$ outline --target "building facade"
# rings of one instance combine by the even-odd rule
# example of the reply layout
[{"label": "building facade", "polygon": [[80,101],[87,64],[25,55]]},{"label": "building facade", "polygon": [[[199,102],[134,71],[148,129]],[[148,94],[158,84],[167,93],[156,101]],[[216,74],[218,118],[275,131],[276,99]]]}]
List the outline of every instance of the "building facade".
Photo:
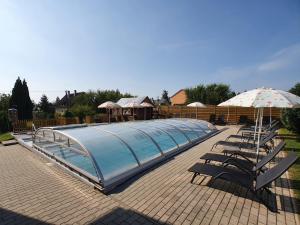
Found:
[{"label": "building facade", "polygon": [[175,94],[170,97],[171,103],[173,105],[185,105],[187,101],[187,98],[186,91],[183,89],[180,90],[175,93]]}]

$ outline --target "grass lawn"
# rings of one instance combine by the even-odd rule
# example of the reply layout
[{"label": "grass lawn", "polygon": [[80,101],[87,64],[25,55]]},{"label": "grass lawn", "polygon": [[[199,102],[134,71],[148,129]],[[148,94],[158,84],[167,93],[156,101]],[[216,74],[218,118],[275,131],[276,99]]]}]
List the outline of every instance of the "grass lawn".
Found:
[{"label": "grass lawn", "polygon": [[[300,198],[300,160],[298,160],[293,167],[289,170],[290,178],[291,179],[293,180],[292,185],[296,195],[299,200]],[[298,136],[297,139],[290,139],[286,138],[285,140],[286,144],[286,150],[290,151],[295,150],[300,158],[300,136]],[[286,129],[283,129],[283,128],[279,130],[279,134],[292,134],[291,132]]]},{"label": "grass lawn", "polygon": [[2,133],[4,134],[0,134],[0,142],[9,140],[13,139],[13,136],[9,133]]}]

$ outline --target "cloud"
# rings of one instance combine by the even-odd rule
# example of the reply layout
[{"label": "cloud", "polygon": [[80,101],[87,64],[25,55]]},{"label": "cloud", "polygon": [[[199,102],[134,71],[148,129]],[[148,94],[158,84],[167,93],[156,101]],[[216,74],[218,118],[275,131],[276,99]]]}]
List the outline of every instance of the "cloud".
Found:
[{"label": "cloud", "polygon": [[300,59],[300,44],[296,44],[280,50],[272,55],[267,61],[262,63],[258,65],[257,70],[262,72],[275,71],[288,67],[293,64]]},{"label": "cloud", "polygon": [[235,90],[241,91],[246,89],[260,87],[265,86],[284,89],[289,87],[295,83],[299,73],[300,69],[300,43],[292,45],[282,49],[276,52],[260,62],[254,63],[254,64],[242,67],[224,67],[219,69],[215,72],[209,75],[211,83],[216,81],[227,83],[232,85]]}]

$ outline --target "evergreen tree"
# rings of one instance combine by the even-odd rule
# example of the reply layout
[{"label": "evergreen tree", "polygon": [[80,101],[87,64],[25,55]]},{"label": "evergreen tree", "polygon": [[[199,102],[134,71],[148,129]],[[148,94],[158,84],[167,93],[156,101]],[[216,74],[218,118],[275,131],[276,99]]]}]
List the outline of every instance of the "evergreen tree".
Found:
[{"label": "evergreen tree", "polygon": [[168,95],[168,91],[164,90],[163,90],[161,99],[164,104],[170,104],[170,99]]},{"label": "evergreen tree", "polygon": [[46,113],[49,113],[50,112],[50,108],[51,106],[48,100],[48,97],[44,94],[43,94],[40,100],[39,105],[40,110]]},{"label": "evergreen tree", "polygon": [[27,83],[24,78],[22,85],[23,87],[24,98],[25,106],[24,112],[25,111],[24,119],[32,119],[33,115],[32,117],[33,105],[34,107],[33,103],[30,98],[29,91],[27,84]]},{"label": "evergreen tree", "polygon": [[33,104],[30,98],[29,93],[28,87],[26,82],[24,78],[23,83],[20,78],[19,76],[15,83],[14,87],[12,90],[12,94],[10,100],[10,107],[16,108],[18,111],[18,119],[22,120],[31,119],[32,119],[32,116]]}]

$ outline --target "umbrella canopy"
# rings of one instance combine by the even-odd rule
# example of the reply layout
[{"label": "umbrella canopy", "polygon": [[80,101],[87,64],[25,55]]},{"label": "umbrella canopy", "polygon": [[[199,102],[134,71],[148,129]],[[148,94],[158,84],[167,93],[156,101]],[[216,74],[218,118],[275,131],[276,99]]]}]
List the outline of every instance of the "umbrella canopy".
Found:
[{"label": "umbrella canopy", "polygon": [[105,108],[110,109],[117,108],[121,108],[121,106],[116,103],[110,101],[106,101],[108,102],[105,102],[99,105],[98,108]]},{"label": "umbrella canopy", "polygon": [[206,107],[205,105],[200,102],[195,102],[188,104],[187,107],[197,107],[201,108]]},{"label": "umbrella canopy", "polygon": [[144,102],[139,105],[146,108],[150,107],[148,108],[152,107],[151,108],[155,107],[151,104],[147,102]]},{"label": "umbrella canopy", "polygon": [[[263,108],[267,107],[286,108],[300,108],[300,97],[285,91],[268,88],[260,88],[252,90],[240,94],[218,105],[219,106],[231,106],[248,107],[252,107],[259,108],[257,117],[256,122],[255,131],[256,133],[256,128],[258,124],[258,117],[259,119],[259,126],[257,146],[257,157],[259,152],[259,146],[263,114]],[[254,139],[255,141],[255,134]],[[258,156],[257,159],[258,161]]]},{"label": "umbrella canopy", "polygon": [[123,108],[142,108],[144,107],[140,104],[136,102],[131,102],[123,106]]},{"label": "umbrella canopy", "polygon": [[266,107],[287,108],[299,108],[300,106],[300,97],[285,91],[268,88],[259,88],[257,89],[251,90],[240,94],[218,105],[219,106],[232,106],[249,107],[262,108]]}]

